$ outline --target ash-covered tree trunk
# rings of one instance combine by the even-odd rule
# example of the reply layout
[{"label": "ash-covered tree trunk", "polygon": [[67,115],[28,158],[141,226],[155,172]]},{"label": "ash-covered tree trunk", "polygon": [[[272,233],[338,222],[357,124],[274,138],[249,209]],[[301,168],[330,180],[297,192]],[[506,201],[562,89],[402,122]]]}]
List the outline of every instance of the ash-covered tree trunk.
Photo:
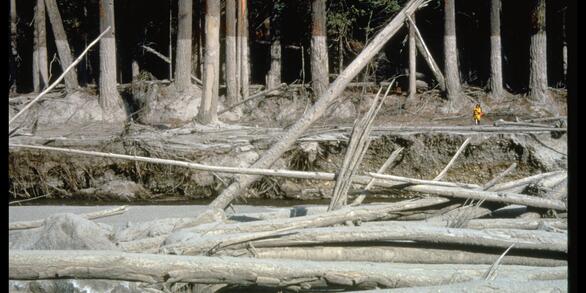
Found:
[{"label": "ash-covered tree trunk", "polygon": [[[72,55],[63,24],[56,0],[45,0],[46,8],[54,35],[61,66],[64,71],[73,62]],[[64,79],[65,83],[67,89],[77,89],[79,86],[76,69],[72,68],[66,75]]]},{"label": "ash-covered tree trunk", "polygon": [[501,9],[501,0],[491,0],[490,16],[491,28],[491,33],[490,37],[491,45],[491,69],[490,84],[491,96],[494,98],[500,98],[504,93],[503,86],[502,63],[502,53],[500,25]]},{"label": "ash-covered tree trunk", "polygon": [[226,0],[226,57],[225,61],[226,67],[226,84],[227,88],[226,99],[227,105],[233,105],[238,101],[237,64],[236,33],[236,7],[237,3],[236,0]]},{"label": "ash-covered tree trunk", "polygon": [[178,29],[176,51],[175,78],[175,85],[177,90],[181,92],[187,89],[191,86],[191,70],[192,32],[192,11],[193,7],[192,0],[179,0],[178,9]]},{"label": "ash-covered tree trunk", "polygon": [[[415,29],[412,25],[408,25],[409,29],[409,98],[414,98],[416,94],[416,51],[416,42]],[[415,22],[415,14],[411,15],[413,22]]]},{"label": "ash-covered tree trunk", "polygon": [[444,0],[444,13],[445,17],[444,26],[444,51],[445,75],[447,95],[450,110],[457,110],[457,108],[461,106],[462,97],[458,62],[458,54],[456,38],[455,7],[455,0]]},{"label": "ash-covered tree trunk", "polygon": [[205,31],[205,51],[204,60],[203,85],[203,95],[198,115],[199,122],[203,124],[217,123],[217,106],[219,82],[219,54],[220,46],[219,41],[220,19],[220,1],[214,0],[206,0]]},{"label": "ash-covered tree trunk", "polygon": [[531,16],[531,30],[530,53],[530,66],[529,89],[529,95],[531,99],[541,102],[546,102],[548,99],[547,63],[547,52],[546,45],[547,41],[546,34],[546,0],[531,0],[532,7]]},{"label": "ash-covered tree trunk", "polygon": [[10,0],[10,43],[11,47],[10,70],[10,82],[11,80],[10,91],[12,93],[16,93],[16,76],[18,65],[18,60],[19,58],[17,48],[17,40],[18,36],[17,31],[17,23],[16,0]]},{"label": "ash-covered tree trunk", "polygon": [[240,97],[249,97],[250,79],[249,45],[248,40],[249,36],[249,32],[247,0],[239,0],[238,11],[238,27],[239,49],[238,47],[240,60],[239,77]]},{"label": "ash-covered tree trunk", "polygon": [[267,88],[271,89],[278,87],[281,83],[281,17],[282,1],[275,1],[273,4],[273,10],[270,23],[270,35],[271,39],[270,56],[270,67],[267,78]]},{"label": "ash-covered tree trunk", "polygon": [[311,63],[312,85],[313,90],[316,96],[321,96],[329,85],[328,53],[327,49],[326,28],[326,0],[312,0],[312,28],[311,51]]},{"label": "ash-covered tree trunk", "polygon": [[111,27],[110,31],[100,40],[100,67],[99,90],[99,102],[102,109],[105,120],[114,121],[121,121],[126,119],[126,114],[120,94],[118,93],[116,76],[117,72],[116,55],[115,30],[114,5],[114,0],[100,0],[99,6],[100,24],[100,31],[104,31],[107,27]]},{"label": "ash-covered tree trunk", "polygon": [[38,43],[37,65],[40,75],[40,89],[44,89],[49,85],[48,76],[48,65],[46,33],[46,28],[45,5],[44,0],[37,0],[37,12],[35,22],[36,22],[37,38]]}]

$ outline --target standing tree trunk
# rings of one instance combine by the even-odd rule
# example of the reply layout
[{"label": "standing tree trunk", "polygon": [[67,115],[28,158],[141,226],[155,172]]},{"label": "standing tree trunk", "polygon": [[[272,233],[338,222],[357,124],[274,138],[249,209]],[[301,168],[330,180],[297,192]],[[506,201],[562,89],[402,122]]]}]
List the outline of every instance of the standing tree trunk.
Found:
[{"label": "standing tree trunk", "polygon": [[563,44],[562,52],[563,72],[563,77],[564,83],[567,88],[567,69],[568,61],[566,31],[566,11],[565,9],[562,13],[562,24]]},{"label": "standing tree trunk", "polygon": [[281,83],[281,16],[282,3],[280,1],[276,1],[273,4],[273,10],[271,19],[270,24],[270,35],[271,39],[270,56],[270,67],[267,78],[267,88],[272,89],[278,87]]},{"label": "standing tree trunk", "polygon": [[10,83],[11,81],[10,90],[11,93],[16,93],[16,77],[18,65],[18,60],[19,60],[17,48],[17,40],[18,36],[17,31],[17,21],[16,4],[16,0],[10,0],[10,43],[11,47],[10,70]]},{"label": "standing tree trunk", "polygon": [[249,33],[248,20],[248,15],[247,0],[239,0],[240,4],[238,8],[238,32],[239,44],[240,68],[239,75],[240,79],[239,84],[241,97],[249,97],[250,79],[249,47],[248,40]]},{"label": "standing tree trunk", "polygon": [[178,91],[181,92],[187,90],[191,85],[191,62],[192,40],[192,8],[193,10],[192,0],[179,0],[178,11],[178,30],[176,50],[175,77],[175,84]]},{"label": "standing tree trunk", "polygon": [[214,0],[206,0],[205,31],[205,49],[204,64],[203,87],[203,95],[198,115],[199,122],[203,124],[217,123],[217,106],[219,82],[219,53],[220,46],[219,41],[220,19],[220,1]]},{"label": "standing tree trunk", "polygon": [[329,85],[328,53],[327,49],[326,32],[326,0],[312,0],[312,28],[311,51],[311,63],[312,85],[313,90],[316,96],[321,96]]},{"label": "standing tree trunk", "polygon": [[[416,69],[416,38],[415,27],[410,24],[409,27],[409,98],[411,99],[415,97],[416,93],[416,74],[417,76]],[[414,14],[410,16],[415,23],[415,16]]]},{"label": "standing tree trunk", "polygon": [[447,97],[449,101],[449,109],[452,111],[457,111],[462,104],[462,99],[458,60],[458,55],[456,37],[455,8],[455,0],[444,0],[444,11],[445,15],[444,30],[444,52],[445,72],[445,76],[447,93]]},{"label": "standing tree trunk", "polygon": [[[33,41],[32,64],[33,87],[33,92],[38,93],[40,90],[40,76],[38,64],[38,54],[39,50],[38,37],[38,28],[36,24],[33,28]],[[38,17],[38,5],[36,5],[34,9],[34,15],[35,21]]]},{"label": "standing tree trunk", "polygon": [[173,80],[173,66],[172,59],[173,61],[172,42],[172,23],[172,5],[174,0],[169,0],[169,42],[168,46],[169,58],[170,62],[169,63],[169,81]]},{"label": "standing tree trunk", "polygon": [[44,0],[37,0],[36,26],[37,32],[38,47],[37,64],[40,75],[40,88],[43,89],[49,86],[48,73],[47,45],[46,36],[46,30],[45,5]]},{"label": "standing tree trunk", "polygon": [[226,57],[225,61],[226,67],[226,87],[227,85],[226,101],[228,106],[235,104],[238,100],[237,66],[236,33],[236,0],[226,0]]},{"label": "standing tree trunk", "polygon": [[[61,66],[64,71],[72,62],[72,55],[69,45],[56,0],[45,0],[46,8],[54,35]],[[77,72],[74,67],[65,75],[65,84],[67,89],[71,90],[79,87],[77,76]],[[114,28],[112,26],[112,33]]]},{"label": "standing tree trunk", "polygon": [[491,42],[491,66],[490,87],[492,98],[501,98],[504,93],[503,86],[502,65],[502,61],[500,24],[501,10],[501,0],[491,0],[490,16],[491,28],[491,34],[490,38]]},{"label": "standing tree trunk", "polygon": [[117,71],[116,56],[115,29],[114,6],[114,0],[100,0],[99,6],[100,24],[100,31],[104,31],[107,27],[111,27],[109,32],[100,40],[100,67],[99,90],[99,102],[103,112],[104,120],[113,121],[119,121],[127,119],[122,99],[117,90],[117,84],[116,75]]},{"label": "standing tree trunk", "polygon": [[531,23],[530,61],[529,95],[534,101],[547,102],[548,98],[547,64],[547,51],[546,47],[547,43],[546,34],[546,0],[532,0]]}]

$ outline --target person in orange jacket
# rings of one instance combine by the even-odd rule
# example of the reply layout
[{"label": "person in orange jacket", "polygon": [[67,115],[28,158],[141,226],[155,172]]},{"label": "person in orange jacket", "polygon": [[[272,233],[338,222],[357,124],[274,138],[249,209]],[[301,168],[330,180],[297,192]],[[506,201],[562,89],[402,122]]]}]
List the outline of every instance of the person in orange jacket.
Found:
[{"label": "person in orange jacket", "polygon": [[485,113],[482,110],[480,106],[480,104],[476,104],[473,111],[473,118],[476,125],[478,125],[480,122],[481,117],[484,116]]}]

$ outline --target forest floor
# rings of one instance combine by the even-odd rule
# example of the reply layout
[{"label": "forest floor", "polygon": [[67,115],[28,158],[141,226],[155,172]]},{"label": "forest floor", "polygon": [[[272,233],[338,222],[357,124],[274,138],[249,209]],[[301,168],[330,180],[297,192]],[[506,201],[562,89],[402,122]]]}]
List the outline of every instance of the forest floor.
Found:
[{"label": "forest floor", "polygon": [[[466,100],[457,113],[446,113],[443,100],[435,90],[424,92],[409,101],[404,94],[394,93],[387,98],[374,123],[373,140],[358,172],[376,171],[394,149],[406,148],[388,173],[417,178],[432,178],[440,171],[467,137],[474,137],[459,161],[448,173],[446,180],[468,183],[481,183],[489,180],[513,162],[518,162],[517,170],[506,179],[512,180],[542,172],[566,169],[567,136],[550,133],[510,133],[465,131],[464,127],[474,127],[471,116],[474,104],[480,102],[486,114],[478,128],[489,127],[498,120],[513,121],[566,115],[566,91],[551,89],[554,105],[538,105],[519,95],[510,95],[497,101],[491,100],[481,88],[465,88]],[[288,93],[270,96],[243,105],[239,119],[210,126],[191,124],[177,128],[144,125],[132,122],[123,125],[102,123],[92,110],[98,103],[83,95],[73,98],[57,93],[44,99],[22,119],[22,128],[10,139],[11,143],[41,145],[128,154],[188,161],[213,165],[245,167],[251,164],[309,108],[311,99],[302,94]],[[40,197],[73,200],[139,201],[160,202],[212,198],[221,192],[234,175],[198,171],[185,168],[33,150],[11,149],[9,158],[10,194],[12,199]],[[353,122],[368,110],[376,89],[347,89],[325,116],[318,120],[272,168],[337,172],[342,163]],[[330,197],[334,182],[265,177],[250,188],[248,197],[269,199],[324,199]],[[11,97],[11,116],[30,99],[32,95]],[[392,194],[375,192],[370,198],[409,197],[408,191]],[[429,127],[462,126],[462,130],[434,130]]]}]

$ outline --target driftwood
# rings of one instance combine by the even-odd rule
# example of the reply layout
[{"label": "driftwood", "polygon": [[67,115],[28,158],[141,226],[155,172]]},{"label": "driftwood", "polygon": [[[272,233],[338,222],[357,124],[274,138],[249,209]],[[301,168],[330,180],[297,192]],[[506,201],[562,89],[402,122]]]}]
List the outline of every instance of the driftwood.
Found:
[{"label": "driftwood", "polygon": [[144,237],[151,234],[150,230],[126,233],[124,238],[118,237],[118,241],[117,245],[124,251],[156,251],[162,244],[166,240],[168,245],[176,242],[180,242],[194,233],[221,234],[244,232],[255,232],[270,231],[294,226],[299,228],[308,227],[317,227],[326,226],[344,223],[347,221],[365,221],[377,219],[388,219],[389,215],[402,211],[431,206],[448,202],[448,199],[438,198],[427,198],[418,200],[410,200],[388,204],[371,206],[349,207],[331,212],[292,218],[283,218],[264,221],[257,221],[242,223],[222,224],[224,223],[211,223],[181,230],[176,235],[172,235],[167,239],[168,234],[182,228],[191,226],[198,219],[190,219],[176,223],[176,225],[169,225],[167,230],[158,229],[156,237],[140,239],[135,236]]},{"label": "driftwood", "polygon": [[[218,252],[219,256],[240,256],[273,259],[291,259],[321,261],[346,261],[396,263],[439,264],[492,264],[498,258],[497,254],[470,251],[454,249],[441,249],[426,247],[418,247],[408,244],[403,244],[399,246],[348,246],[286,247],[258,247],[234,250],[228,249]],[[513,265],[542,266],[559,266],[568,265],[566,260],[527,256],[508,255],[502,260],[502,264]]]},{"label": "driftwood", "polygon": [[567,280],[553,280],[523,281],[511,280],[506,277],[490,281],[477,280],[466,282],[435,286],[416,287],[382,290],[381,289],[356,291],[345,291],[348,293],[425,293],[448,292],[480,292],[484,293],[495,292],[568,292],[568,284]]},{"label": "driftwood", "polygon": [[[167,282],[171,283],[182,282],[213,284],[257,285],[267,287],[278,287],[290,289],[315,288],[338,286],[360,288],[380,288],[414,286],[428,286],[476,280],[482,276],[489,267],[485,265],[438,265],[390,264],[355,262],[327,262],[251,259],[247,258],[163,255],[124,253],[115,251],[17,251],[11,250],[9,254],[9,280],[61,279],[65,278],[122,280],[155,283]],[[567,267],[535,267],[504,265],[499,268],[499,273],[517,281],[527,280],[560,279],[567,278]]]},{"label": "driftwood", "polygon": [[[488,229],[482,230],[438,227],[416,223],[393,222],[393,225],[383,226],[378,225],[311,228],[291,231],[297,233],[282,235],[278,238],[258,240],[249,242],[255,247],[278,247],[337,244],[348,243],[386,243],[390,241],[415,241],[425,243],[435,243],[464,245],[499,248],[507,248],[514,243],[516,248],[558,252],[567,252],[567,235],[563,233],[558,233],[536,230],[532,231],[511,229]],[[182,234],[183,239],[172,244],[164,246],[163,250],[176,252],[180,254],[196,255],[208,251],[217,245],[233,238],[244,238],[248,235],[254,236],[250,233],[240,233],[220,235],[209,233],[202,236],[201,233]],[[247,244],[234,245],[233,248],[245,248]]]},{"label": "driftwood", "polygon": [[[128,206],[123,206],[115,208],[106,210],[87,213],[78,215],[89,220],[107,217],[117,215],[124,213],[128,210]],[[9,230],[14,230],[36,228],[42,226],[45,220],[36,220],[34,221],[29,221],[13,222],[9,223]]]},{"label": "driftwood", "polygon": [[288,86],[287,85],[286,83],[282,83],[278,87],[261,91],[250,96],[245,98],[239,102],[236,103],[218,112],[218,115],[222,114],[231,110],[245,103],[260,97],[262,97],[279,90]]},{"label": "driftwood", "polygon": [[53,89],[60,82],[64,79],[68,72],[76,66],[83,58],[88,51],[92,47],[104,36],[110,31],[111,27],[108,27],[93,41],[86,48],[78,57],[75,61],[71,63],[55,81],[35,98],[30,102],[15,115],[9,120],[9,125],[17,119],[21,115],[27,110],[42,97]]}]

